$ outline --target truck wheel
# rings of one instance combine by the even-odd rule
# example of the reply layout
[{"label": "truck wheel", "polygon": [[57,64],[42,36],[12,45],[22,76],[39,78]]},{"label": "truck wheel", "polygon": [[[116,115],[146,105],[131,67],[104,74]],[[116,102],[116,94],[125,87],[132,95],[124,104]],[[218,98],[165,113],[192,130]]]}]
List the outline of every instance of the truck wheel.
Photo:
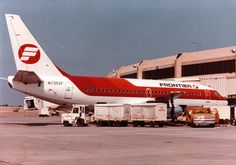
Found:
[{"label": "truck wheel", "polygon": [[214,128],[215,126],[215,124],[211,124],[210,127]]},{"label": "truck wheel", "polygon": [[140,125],[141,127],[145,127],[145,122],[141,122]]},{"label": "truck wheel", "polygon": [[102,127],[100,126],[104,126],[104,122],[102,121],[98,121],[97,124],[97,126]]},{"label": "truck wheel", "polygon": [[109,122],[105,121],[100,122],[102,123],[102,126],[109,126]]},{"label": "truck wheel", "polygon": [[120,127],[121,126],[121,122],[120,121],[116,121],[115,124],[116,127]]},{"label": "truck wheel", "polygon": [[117,124],[113,121],[110,121],[108,125],[111,126],[115,125]]},{"label": "truck wheel", "polygon": [[73,125],[68,122],[69,121],[64,121],[63,123],[64,127],[68,127]]},{"label": "truck wheel", "polygon": [[121,121],[121,126],[125,127],[128,126],[128,122],[127,121],[123,121],[122,123]]},{"label": "truck wheel", "polygon": [[150,127],[155,127],[155,122],[151,121],[150,123]]},{"label": "truck wheel", "polygon": [[78,119],[76,124],[77,124],[78,127],[82,127],[85,126],[85,123],[83,119]]},{"label": "truck wheel", "polygon": [[99,128],[101,126],[101,122],[99,121],[97,121],[96,124]]},{"label": "truck wheel", "polygon": [[133,121],[132,125],[133,123],[133,127],[137,127],[138,125],[139,124],[135,121]]},{"label": "truck wheel", "polygon": [[164,123],[162,122],[161,122],[157,125],[160,127],[164,127]]}]

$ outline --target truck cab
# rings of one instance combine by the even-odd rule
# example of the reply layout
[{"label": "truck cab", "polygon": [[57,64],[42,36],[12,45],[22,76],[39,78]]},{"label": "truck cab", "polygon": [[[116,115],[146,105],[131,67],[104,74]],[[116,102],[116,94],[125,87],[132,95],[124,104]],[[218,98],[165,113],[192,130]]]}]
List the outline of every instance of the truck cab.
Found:
[{"label": "truck cab", "polygon": [[80,126],[87,126],[89,122],[93,121],[92,120],[92,113],[87,105],[82,105],[74,104],[70,113],[68,113],[62,114],[61,119],[61,123],[65,126],[73,126],[71,125],[75,124],[79,127]]}]

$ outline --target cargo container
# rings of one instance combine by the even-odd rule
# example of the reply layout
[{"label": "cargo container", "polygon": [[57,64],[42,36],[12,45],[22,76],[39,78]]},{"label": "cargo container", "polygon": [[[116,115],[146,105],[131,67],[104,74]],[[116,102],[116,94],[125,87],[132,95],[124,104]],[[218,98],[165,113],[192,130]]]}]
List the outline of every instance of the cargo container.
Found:
[{"label": "cargo container", "polygon": [[167,104],[161,103],[147,103],[145,104],[141,104],[131,105],[131,116],[130,120],[135,128],[136,127],[139,125],[142,127],[143,127],[147,124],[149,124],[151,126],[159,125],[158,126],[162,127],[167,120]]},{"label": "cargo container", "polygon": [[113,126],[111,125],[122,126],[127,126],[130,118],[130,105],[126,104],[95,104],[94,107],[94,119],[97,124],[97,125],[102,126],[108,125]]}]

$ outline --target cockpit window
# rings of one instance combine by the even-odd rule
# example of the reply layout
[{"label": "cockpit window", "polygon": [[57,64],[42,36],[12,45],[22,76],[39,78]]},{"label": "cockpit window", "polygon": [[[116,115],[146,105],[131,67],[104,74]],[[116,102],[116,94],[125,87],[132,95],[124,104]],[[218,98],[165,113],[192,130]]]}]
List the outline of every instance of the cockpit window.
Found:
[{"label": "cockpit window", "polygon": [[215,93],[216,96],[221,96],[216,90]]}]

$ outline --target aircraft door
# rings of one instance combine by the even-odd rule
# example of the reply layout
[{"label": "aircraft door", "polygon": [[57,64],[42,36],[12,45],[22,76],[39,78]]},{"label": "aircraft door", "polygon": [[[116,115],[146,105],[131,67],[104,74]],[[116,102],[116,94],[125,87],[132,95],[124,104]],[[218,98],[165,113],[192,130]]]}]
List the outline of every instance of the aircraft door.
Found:
[{"label": "aircraft door", "polygon": [[211,99],[211,95],[210,91],[206,90],[205,91],[205,98],[206,100],[210,100]]},{"label": "aircraft door", "polygon": [[152,96],[152,92],[151,88],[146,88],[145,93],[145,97],[151,98]]},{"label": "aircraft door", "polygon": [[69,83],[64,84],[66,85],[65,88],[66,88],[65,91],[65,99],[71,99],[72,97],[73,90],[72,92],[73,87],[72,89],[72,84],[68,82]]}]

